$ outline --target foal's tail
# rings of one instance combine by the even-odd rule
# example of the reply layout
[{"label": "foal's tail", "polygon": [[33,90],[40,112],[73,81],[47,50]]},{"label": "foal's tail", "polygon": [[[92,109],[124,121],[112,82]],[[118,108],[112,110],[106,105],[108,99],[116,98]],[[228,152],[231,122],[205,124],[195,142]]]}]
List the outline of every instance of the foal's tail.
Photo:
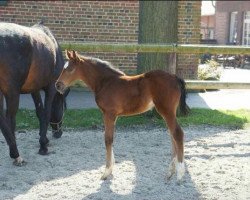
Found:
[{"label": "foal's tail", "polygon": [[186,91],[186,86],[185,86],[186,84],[184,80],[178,77],[177,78],[180,88],[181,94],[179,107],[180,107],[181,114],[186,115],[189,113],[190,109],[186,103],[187,92]]}]

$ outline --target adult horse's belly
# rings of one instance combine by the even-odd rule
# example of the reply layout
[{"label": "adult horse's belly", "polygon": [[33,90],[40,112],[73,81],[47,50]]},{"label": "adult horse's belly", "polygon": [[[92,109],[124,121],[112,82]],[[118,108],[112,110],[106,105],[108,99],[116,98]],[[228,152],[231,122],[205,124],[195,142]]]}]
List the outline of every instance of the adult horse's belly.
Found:
[{"label": "adult horse's belly", "polygon": [[31,93],[38,90],[43,88],[47,86],[49,84],[49,80],[51,80],[51,75],[45,73],[41,73],[39,70],[38,71],[34,65],[34,67],[32,66],[27,78],[21,88],[21,93]]},{"label": "adult horse's belly", "polygon": [[21,92],[24,93],[30,93],[38,90],[48,86],[53,80],[55,64],[55,59],[56,55],[55,54],[55,50],[52,46],[49,45],[45,46],[44,43],[34,42],[35,43],[33,49],[32,61],[30,67],[27,77],[25,80],[24,84],[22,85]]}]

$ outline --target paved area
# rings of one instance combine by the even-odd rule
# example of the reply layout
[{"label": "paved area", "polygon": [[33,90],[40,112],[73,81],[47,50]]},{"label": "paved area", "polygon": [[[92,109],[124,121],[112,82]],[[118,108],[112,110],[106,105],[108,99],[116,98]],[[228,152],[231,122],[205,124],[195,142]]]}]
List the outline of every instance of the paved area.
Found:
[{"label": "paved area", "polygon": [[[188,95],[187,102],[190,107],[217,109],[228,109],[232,110],[237,109],[250,109],[250,90],[237,90],[233,89],[231,90],[223,90],[213,91],[202,93],[189,93]],[[71,91],[67,98],[67,102],[68,108],[96,108],[97,106],[94,100],[93,92],[85,91]],[[250,69],[236,69],[230,68],[228,69],[224,69],[222,75],[221,80],[226,81],[239,81],[250,82]],[[32,100],[31,95],[21,95],[20,102],[20,108],[34,109],[34,104]]]},{"label": "paved area", "polygon": [[[223,90],[204,92],[206,93],[189,93],[187,102],[190,107],[204,108],[217,109],[226,109],[230,110],[241,109],[250,109],[250,89],[246,90],[227,89],[227,90],[223,89]],[[239,69],[227,68],[223,70],[221,78],[221,81],[245,82],[250,82],[250,69]]]}]

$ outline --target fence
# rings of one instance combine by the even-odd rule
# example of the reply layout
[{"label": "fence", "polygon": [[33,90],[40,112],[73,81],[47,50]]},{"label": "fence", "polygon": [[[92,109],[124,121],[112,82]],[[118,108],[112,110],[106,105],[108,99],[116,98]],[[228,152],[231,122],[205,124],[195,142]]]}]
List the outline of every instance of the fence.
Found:
[{"label": "fence", "polygon": [[[177,44],[140,44],[134,43],[136,44],[109,44],[105,43],[101,44],[91,43],[60,43],[62,49],[73,49],[78,51],[95,52],[105,52],[128,53],[147,53],[151,52],[162,53],[170,53],[170,57],[169,64],[170,72],[175,73],[176,67],[176,54],[208,54],[206,53],[213,54],[225,54],[246,55],[250,55],[250,47],[246,46],[219,46],[211,45]],[[187,89],[250,89],[250,83],[242,82],[232,82],[210,81],[188,80],[185,80],[187,84]]]}]

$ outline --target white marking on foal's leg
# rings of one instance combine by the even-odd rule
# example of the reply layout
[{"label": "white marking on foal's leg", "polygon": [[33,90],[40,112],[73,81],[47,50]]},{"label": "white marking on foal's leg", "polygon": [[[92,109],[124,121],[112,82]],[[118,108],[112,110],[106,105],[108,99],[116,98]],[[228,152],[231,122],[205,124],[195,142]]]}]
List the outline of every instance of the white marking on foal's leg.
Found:
[{"label": "white marking on foal's leg", "polygon": [[107,168],[106,166],[105,171],[101,178],[101,180],[106,180],[108,176],[112,174],[113,167],[115,162],[113,150],[112,151],[111,159],[110,163],[110,167]]},{"label": "white marking on foal's leg", "polygon": [[177,162],[176,164],[177,178],[177,182],[180,183],[181,183],[183,177],[185,173],[185,167],[184,162]]},{"label": "white marking on foal's leg", "polygon": [[170,163],[168,168],[167,175],[167,179],[169,180],[175,172],[177,159],[175,156]]}]

